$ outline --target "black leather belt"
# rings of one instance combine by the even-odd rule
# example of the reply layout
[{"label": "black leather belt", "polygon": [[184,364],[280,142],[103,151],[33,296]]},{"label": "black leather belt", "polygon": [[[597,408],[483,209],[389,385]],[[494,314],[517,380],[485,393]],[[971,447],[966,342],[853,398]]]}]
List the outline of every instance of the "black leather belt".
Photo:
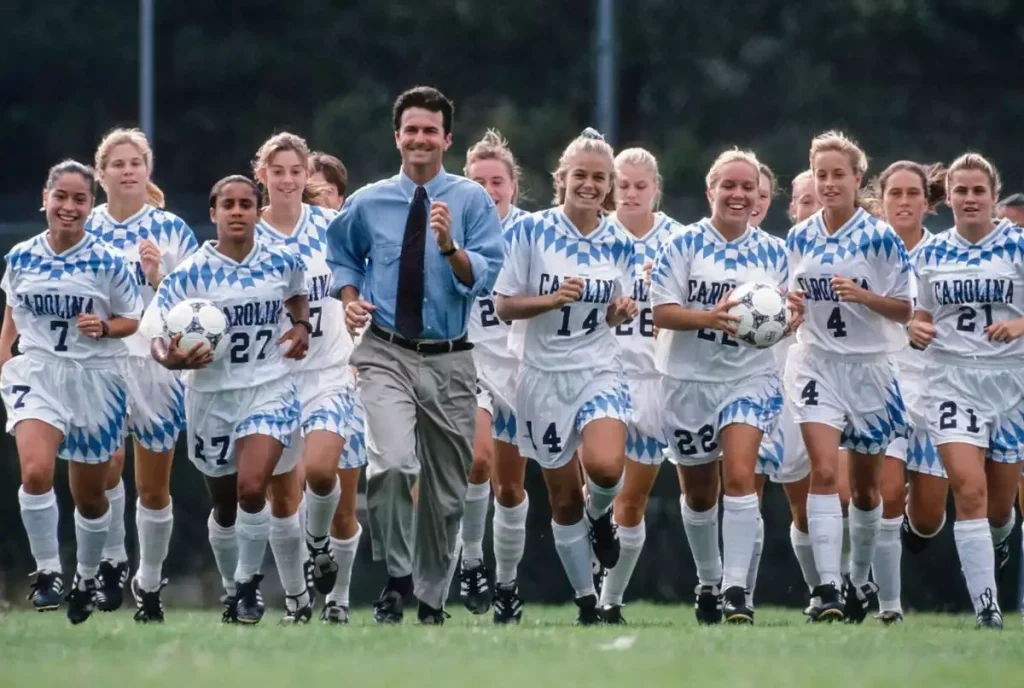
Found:
[{"label": "black leather belt", "polygon": [[410,340],[391,332],[371,323],[370,330],[375,336],[383,340],[397,345],[408,350],[427,355],[450,353],[470,350],[474,347],[465,336],[455,340]]}]

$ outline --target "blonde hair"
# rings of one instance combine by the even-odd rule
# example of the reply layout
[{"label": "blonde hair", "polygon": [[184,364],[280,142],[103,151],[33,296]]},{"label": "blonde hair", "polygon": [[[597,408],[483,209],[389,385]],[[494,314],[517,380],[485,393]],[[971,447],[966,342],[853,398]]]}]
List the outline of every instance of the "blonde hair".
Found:
[{"label": "blonde hair", "polygon": [[813,180],[813,172],[811,169],[807,169],[795,176],[792,181],[791,185],[791,189],[795,192],[796,187],[801,181],[806,180]]},{"label": "blonde hair", "polygon": [[613,212],[615,208],[614,204],[615,158],[613,149],[596,130],[588,127],[566,147],[559,159],[558,168],[552,173],[555,189],[554,204],[559,205],[564,204],[566,193],[566,178],[569,168],[569,162],[575,156],[581,154],[596,154],[606,157],[610,171],[609,190],[602,202],[602,208],[608,212]]},{"label": "blonde hair", "polygon": [[712,164],[706,176],[706,188],[711,189],[716,185],[721,175],[722,168],[726,165],[735,162],[744,162],[750,165],[757,172],[759,182],[761,172],[760,167],[761,164],[754,153],[751,151],[745,151],[738,148],[733,148],[719,154]]},{"label": "blonde hair", "polygon": [[481,140],[471,146],[467,151],[464,169],[464,174],[469,175],[470,168],[475,162],[483,160],[496,160],[504,164],[508,171],[513,187],[513,194],[512,201],[515,202],[521,177],[521,170],[507,142],[498,129],[488,129]]},{"label": "blonde hair", "polygon": [[946,171],[945,180],[945,186],[951,189],[952,174],[957,171],[976,170],[984,172],[989,180],[993,198],[998,199],[1001,189],[1001,182],[999,174],[995,166],[979,153],[968,152],[957,158]]},{"label": "blonde hair", "polygon": [[[137,150],[145,165],[148,173],[152,175],[153,165],[153,153],[149,142],[144,132],[137,128],[115,128],[107,133],[98,145],[95,155],[95,167],[101,174],[105,172],[112,152],[117,145],[130,144]],[[154,207],[165,208],[165,196],[161,189],[150,180],[146,182],[147,202]]]},{"label": "blonde hair", "polygon": [[621,173],[622,166],[631,165],[643,170],[655,181],[657,189],[654,199],[654,208],[658,209],[662,196],[663,181],[656,157],[646,149],[638,147],[621,150],[614,159],[614,168],[617,174]]},{"label": "blonde hair", "polygon": [[[304,138],[288,132],[280,132],[273,135],[262,144],[258,150],[252,164],[254,177],[259,181],[261,172],[264,176],[274,155],[286,151],[294,151],[300,159],[302,166],[307,169],[307,178],[310,166],[311,153],[308,145]],[[312,183],[307,179],[307,183],[303,190],[301,202],[313,205],[317,205],[325,189],[323,184]],[[270,199],[269,189],[264,182],[259,182],[263,188],[263,198],[269,205]]]},{"label": "blonde hair", "polygon": [[811,169],[814,170],[814,159],[817,154],[825,152],[838,152],[846,155],[855,174],[864,175],[868,169],[868,157],[855,141],[839,131],[831,130],[815,137],[812,141],[810,149],[809,158]]}]

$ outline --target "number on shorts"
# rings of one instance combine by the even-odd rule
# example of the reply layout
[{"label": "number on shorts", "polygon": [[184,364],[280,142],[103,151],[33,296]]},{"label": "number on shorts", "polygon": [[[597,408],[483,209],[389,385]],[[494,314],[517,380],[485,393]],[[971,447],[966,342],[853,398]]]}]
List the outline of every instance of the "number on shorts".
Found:
[{"label": "number on shorts", "polygon": [[499,325],[500,321],[496,314],[496,309],[494,301],[490,298],[480,299],[481,319],[481,325],[485,328]]},{"label": "number on shorts", "polygon": [[836,306],[832,311],[826,323],[827,329],[832,330],[834,337],[839,338],[847,336],[846,323],[842,318],[840,306]]},{"label": "number on shorts", "polygon": [[13,385],[11,389],[12,393],[18,396],[17,397],[13,405],[13,410],[25,407],[24,398],[31,390],[30,386],[24,385]]},{"label": "number on shorts", "polygon": [[679,453],[684,456],[690,456],[697,453],[697,448],[694,444],[694,439],[692,433],[681,429],[679,430],[675,430],[674,435],[677,441],[676,447]]},{"label": "number on shorts", "polygon": [[558,434],[556,426],[554,422],[549,424],[542,437],[542,443],[548,447],[549,453],[555,454],[562,451],[561,439]]},{"label": "number on shorts", "polygon": [[50,327],[51,331],[59,331],[58,340],[53,351],[60,352],[65,352],[69,350],[66,343],[69,327],[69,322],[65,320],[55,320],[50,322]]},{"label": "number on shorts", "polygon": [[[230,441],[230,436],[215,436],[210,439],[210,446],[219,453],[215,460],[215,466],[223,466],[228,464],[226,457]],[[208,462],[205,452],[205,444],[202,438],[197,435],[194,450],[195,458],[206,463]]]},{"label": "number on shorts", "polygon": [[[642,337],[654,337],[653,314],[651,308],[644,308],[639,311],[638,319],[639,321],[639,332]],[[636,320],[622,323],[616,327],[616,335],[621,336],[630,336],[634,333],[633,326]]]},{"label": "number on shorts", "polygon": [[310,320],[312,328],[309,337],[314,338],[323,336],[322,325],[322,307],[318,306],[310,308]]},{"label": "number on shorts", "polygon": [[[940,412],[939,425],[941,430],[955,429],[957,426],[956,413],[957,415],[957,404],[952,401],[947,401],[940,404],[939,408]],[[976,414],[972,408],[964,409],[968,415],[969,422],[966,431],[973,433],[977,433],[981,431]]]},{"label": "number on shorts", "polygon": [[[706,328],[697,330],[697,337],[704,340],[712,342],[716,342],[718,333],[721,335],[721,345],[735,347],[739,346],[738,341],[730,339],[726,332],[722,331],[721,332]],[[652,321],[652,332],[651,336],[653,336],[653,318]]]},{"label": "number on shorts", "polygon": [[[673,431],[677,442],[676,446],[678,451],[681,455],[688,456],[695,455],[698,451],[693,433],[682,429]],[[713,441],[715,430],[712,425],[706,424],[700,428],[697,432],[701,442],[701,449],[706,453],[710,453],[716,450],[718,446],[717,442]]]},{"label": "number on shorts", "polygon": [[819,394],[817,390],[817,385],[815,380],[810,380],[804,387],[801,392],[801,398],[806,405],[810,406],[814,406],[818,405]]},{"label": "number on shorts", "polygon": [[533,434],[532,421],[526,421],[525,425],[526,427],[526,435],[535,451],[537,449]]},{"label": "number on shorts", "polygon": [[[975,320],[978,314],[976,310],[970,306],[960,306],[960,314],[957,320],[956,330],[966,332],[976,332]],[[991,326],[993,322],[992,305],[986,304],[981,307],[985,314],[985,327]]]},{"label": "number on shorts", "polygon": [[[231,345],[230,357],[231,363],[248,363],[250,359],[250,354],[249,349],[251,340],[247,332],[241,331],[232,334],[230,341]],[[262,329],[256,332],[255,338],[258,346],[262,338],[263,342],[259,349],[256,360],[262,360],[266,358],[266,350],[273,336],[273,331],[268,329]]]},{"label": "number on shorts", "polygon": [[[590,334],[597,329],[599,322],[599,309],[593,308],[582,323],[585,330],[584,334]],[[569,324],[571,313],[571,305],[566,305],[561,308],[562,316],[562,320],[561,327],[555,332],[559,336],[570,336],[571,332]]]},{"label": "number on shorts", "polygon": [[710,453],[714,451],[718,448],[718,443],[713,441],[715,430],[713,426],[708,424],[699,428],[698,433],[701,439],[702,448],[705,453]]}]

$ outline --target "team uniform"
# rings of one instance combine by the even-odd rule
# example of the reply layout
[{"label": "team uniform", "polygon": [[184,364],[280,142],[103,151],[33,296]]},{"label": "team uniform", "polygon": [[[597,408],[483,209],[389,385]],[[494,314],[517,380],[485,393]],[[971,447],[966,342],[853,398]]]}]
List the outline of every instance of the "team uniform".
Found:
[{"label": "team uniform", "polygon": [[107,462],[121,444],[127,410],[126,386],[117,361],[126,352],[123,340],[90,338],[78,332],[77,322],[79,314],[94,314],[103,319],[119,316],[139,320],[144,307],[132,272],[124,256],[88,233],[78,244],[59,254],[48,245],[46,232],[16,245],[6,256],[7,267],[1,282],[19,334],[21,355],[10,359],[2,369],[2,394],[7,414],[7,431],[14,435],[20,421],[31,419],[43,421],[65,434],[57,455],[66,460],[91,464]]},{"label": "team uniform", "polygon": [[[493,295],[477,298],[472,306],[467,327],[468,338],[474,345],[473,356],[478,375],[477,403],[479,408],[487,412],[492,418],[492,433],[493,439],[510,444],[515,444],[517,427],[514,409],[515,387],[518,364],[518,358],[509,348],[510,324],[502,321],[497,317]],[[502,223],[506,230],[527,213],[512,205]]]},{"label": "team uniform", "polygon": [[[747,347],[718,330],[662,331],[657,344],[657,366],[661,374],[662,426],[673,462],[690,467],[715,461],[721,453],[719,437],[722,428],[734,423],[748,424],[770,434],[782,407],[781,385],[771,350]],[[758,281],[785,286],[788,276],[786,249],[781,241],[752,226],[735,241],[727,241],[706,218],[676,234],[660,250],[652,272],[651,301],[654,306],[673,304],[696,310],[712,310],[727,292],[745,282]]]},{"label": "team uniform", "polygon": [[[156,293],[157,313],[164,318],[177,303],[190,298],[206,299],[223,311],[230,327],[223,353],[205,368],[183,372],[189,459],[206,477],[220,477],[236,473],[235,441],[254,433],[271,436],[287,448],[300,424],[300,402],[290,366],[276,342],[289,327],[283,303],[293,296],[306,294],[304,260],[287,247],[269,245],[257,239],[251,253],[240,263],[215,251],[214,242],[205,242],[199,250],[165,277]],[[294,469],[300,456],[293,455],[278,462],[274,474],[284,474]]]},{"label": "team uniform", "polygon": [[797,424],[821,423],[841,430],[840,447],[864,454],[882,454],[895,438],[909,436],[910,425],[894,366],[887,351],[893,331],[901,327],[861,304],[840,301],[830,284],[835,275],[853,279],[859,286],[882,296],[911,301],[911,268],[902,242],[892,228],[858,208],[851,219],[830,236],[825,228],[822,210],[790,230],[786,243],[790,253],[791,289],[804,290],[806,305],[805,319],[797,334],[798,343],[789,350],[784,383]]},{"label": "team uniform", "polygon": [[[142,331],[124,339],[128,355],[119,359],[128,393],[128,432],[145,448],[155,453],[173,449],[184,424],[184,389],[176,372],[168,370],[151,358],[149,339]],[[139,256],[139,242],[144,239],[153,242],[160,250],[161,274],[166,275],[199,248],[194,235],[185,222],[169,212],[147,205],[121,223],[112,219],[105,204],[94,208],[85,225],[87,231],[124,254],[129,269],[134,276],[146,308],[155,296],[155,287],[149,283],[143,272]]]},{"label": "team uniform", "polygon": [[634,271],[634,250],[632,238],[604,216],[596,230],[584,237],[558,207],[522,217],[505,232],[505,261],[494,291],[504,296],[537,296],[555,293],[564,279],[578,276],[586,284],[579,300],[525,321],[521,362],[517,376],[515,406],[518,429],[516,438],[521,456],[535,459],[544,469],[557,469],[569,463],[581,442],[583,428],[592,421],[608,417],[627,423],[631,416],[631,403],[616,336],[606,324],[607,310],[614,299],[632,292]]},{"label": "team uniform", "polygon": [[[656,213],[653,228],[641,238],[633,237],[635,256],[632,291],[632,296],[639,309],[637,317],[616,327],[615,334],[621,347],[624,372],[627,378],[633,414],[627,425],[626,454],[628,458],[646,465],[661,465],[666,447],[660,415],[662,406],[661,377],[655,365],[655,342],[651,298],[644,267],[655,260],[659,247],[669,240],[672,234],[681,230],[681,226],[663,213]],[[619,225],[620,229],[632,237],[625,228]],[[613,216],[612,221],[619,224]]]},{"label": "team uniform", "polygon": [[[785,484],[797,482],[807,477],[810,472],[810,459],[799,426],[796,422],[788,392],[784,388],[783,395],[783,404],[778,422],[772,430],[763,437],[755,470],[757,474],[765,475],[775,482]],[[796,340],[790,336],[773,346],[777,367],[784,384],[786,364],[789,352]]]},{"label": "team uniform", "polygon": [[[262,220],[256,226],[256,238],[269,245],[283,245],[297,254],[305,266],[306,289],[309,297],[311,330],[308,350],[303,360],[287,361],[292,371],[290,378],[297,388],[301,407],[301,433],[303,437],[314,431],[325,430],[345,438],[345,446],[339,461],[339,469],[358,468],[366,465],[363,410],[356,391],[355,380],[348,363],[353,347],[353,342],[344,325],[344,310],[340,301],[331,297],[332,274],[326,263],[326,228],[335,215],[334,211],[304,204],[300,218],[291,235],[284,235]],[[301,458],[302,444],[294,441],[282,457],[282,462],[292,466]]]}]

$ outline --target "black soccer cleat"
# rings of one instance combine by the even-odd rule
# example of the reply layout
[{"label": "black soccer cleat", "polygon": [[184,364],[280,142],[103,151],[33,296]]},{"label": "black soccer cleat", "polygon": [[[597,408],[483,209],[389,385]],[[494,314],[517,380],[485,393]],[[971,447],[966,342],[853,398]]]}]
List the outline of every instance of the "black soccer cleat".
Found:
[{"label": "black soccer cleat", "polygon": [[465,560],[461,560],[460,565],[459,576],[460,596],[467,610],[477,615],[486,613],[490,608],[492,596],[489,583],[489,573],[486,567],[482,562],[470,568],[464,568]]},{"label": "black soccer cleat", "polygon": [[994,545],[995,562],[997,575],[1001,575],[1005,572],[1005,568],[1009,562],[1011,557],[1010,542],[1010,537],[1008,536],[1000,543]]},{"label": "black soccer cleat", "polygon": [[903,519],[900,532],[903,547],[913,554],[919,554],[925,550],[931,542],[931,538],[925,538],[916,533],[911,526],[908,514],[904,511]]},{"label": "black soccer cleat", "polygon": [[846,579],[843,592],[844,606],[843,611],[845,623],[859,624],[864,621],[870,609],[878,605],[878,585],[870,581],[860,586],[856,586],[850,580]]},{"label": "black soccer cleat", "polygon": [[31,574],[33,581],[30,585],[30,590],[26,599],[31,600],[34,609],[39,612],[53,611],[59,608],[64,592],[64,584],[62,574],[58,572],[46,571],[38,571]]},{"label": "black soccer cleat", "polygon": [[903,615],[901,612],[893,610],[886,610],[878,613],[874,615],[874,618],[886,626],[903,624],[904,619]]},{"label": "black soccer cleat", "polygon": [[96,607],[97,578],[84,579],[78,574],[76,574],[66,600],[68,605],[67,610],[67,618],[73,624],[77,625],[87,620],[91,615]]},{"label": "black soccer cleat", "polygon": [[699,625],[713,625],[722,622],[722,597],[719,585],[702,585],[698,584],[695,591],[696,597],[694,606],[696,619]]},{"label": "black soccer cleat", "polygon": [[609,625],[628,625],[622,613],[622,605],[605,605],[600,611],[602,622]]},{"label": "black soccer cleat", "polygon": [[447,618],[451,616],[443,609],[436,609],[420,601],[418,607],[417,614],[418,624],[424,625],[442,626]]},{"label": "black soccer cleat", "polygon": [[104,559],[100,564],[97,576],[96,607],[103,612],[112,612],[118,610],[123,604],[124,591],[129,575],[129,570],[127,562],[115,563],[111,560]]},{"label": "black soccer cleat", "polygon": [[220,597],[220,602],[224,609],[222,616],[222,623],[229,624],[237,623],[236,607],[237,603],[237,599],[236,595],[227,593]]},{"label": "black soccer cleat", "polygon": [[134,616],[135,621],[141,623],[164,623],[164,611],[161,598],[161,591],[167,584],[167,579],[162,580],[155,591],[145,591],[140,586],[137,577],[132,577],[130,587],[131,592],[136,602],[136,612]]},{"label": "black soccer cleat", "polygon": [[333,601],[328,601],[322,609],[320,617],[321,621],[327,624],[338,625],[349,624],[350,611],[348,607]]},{"label": "black soccer cleat", "polygon": [[817,616],[809,617],[809,622],[822,623],[840,622],[845,619],[844,606],[839,590],[833,583],[827,583],[815,587],[812,591],[811,596],[820,599]]},{"label": "black soccer cleat", "polygon": [[311,581],[316,591],[325,596],[333,590],[337,580],[339,567],[330,548],[329,541],[325,539],[325,544],[320,547],[313,546],[307,536],[306,542],[309,555],[310,566],[307,576],[311,577]]},{"label": "black soccer cleat", "polygon": [[307,591],[301,594],[293,596],[286,595],[286,611],[280,621],[280,625],[299,625],[308,624],[312,617],[312,610],[311,597]]},{"label": "black soccer cleat", "polygon": [[991,589],[986,588],[980,597],[982,604],[982,608],[977,612],[976,619],[976,628],[986,628],[999,630],[1003,630],[1003,615],[999,609]]},{"label": "black soccer cleat", "polygon": [[590,535],[593,552],[601,566],[605,569],[614,568],[620,557],[620,544],[617,533],[617,527],[613,520],[612,510],[610,508],[606,513],[597,519],[593,519],[587,514],[590,527]]},{"label": "black soccer cleat", "polygon": [[754,624],[754,610],[746,604],[746,592],[745,588],[738,586],[732,586],[725,590],[722,597],[722,616],[727,623],[734,624]]},{"label": "black soccer cleat", "polygon": [[808,617],[807,622],[815,622],[821,611],[820,600],[812,596],[808,605],[802,612],[804,616]]},{"label": "black soccer cleat", "polygon": [[376,623],[386,625],[402,624],[404,613],[404,599],[402,594],[396,590],[385,588],[380,597],[374,604],[373,616]]},{"label": "black soccer cleat", "polygon": [[242,582],[236,582],[236,590],[234,612],[234,621],[246,625],[257,625],[264,615],[265,609],[259,589],[259,585],[263,578],[262,574],[255,574],[250,580]]},{"label": "black soccer cleat", "polygon": [[517,583],[514,581],[509,584],[496,584],[493,599],[493,622],[497,625],[516,625],[521,622],[523,610],[523,604],[519,594]]},{"label": "black soccer cleat", "polygon": [[316,584],[314,578],[314,563],[312,559],[308,558],[303,562],[303,569],[306,586],[309,597],[309,603],[310,607],[315,607],[317,591]]},{"label": "black soccer cleat", "polygon": [[605,577],[607,576],[608,571],[603,567],[592,551],[592,575],[595,591],[598,597],[601,595]]},{"label": "black soccer cleat", "polygon": [[587,595],[583,597],[575,598],[574,602],[578,608],[578,615],[575,624],[581,626],[590,626],[603,624],[603,620],[598,605],[598,599],[596,595]]}]

